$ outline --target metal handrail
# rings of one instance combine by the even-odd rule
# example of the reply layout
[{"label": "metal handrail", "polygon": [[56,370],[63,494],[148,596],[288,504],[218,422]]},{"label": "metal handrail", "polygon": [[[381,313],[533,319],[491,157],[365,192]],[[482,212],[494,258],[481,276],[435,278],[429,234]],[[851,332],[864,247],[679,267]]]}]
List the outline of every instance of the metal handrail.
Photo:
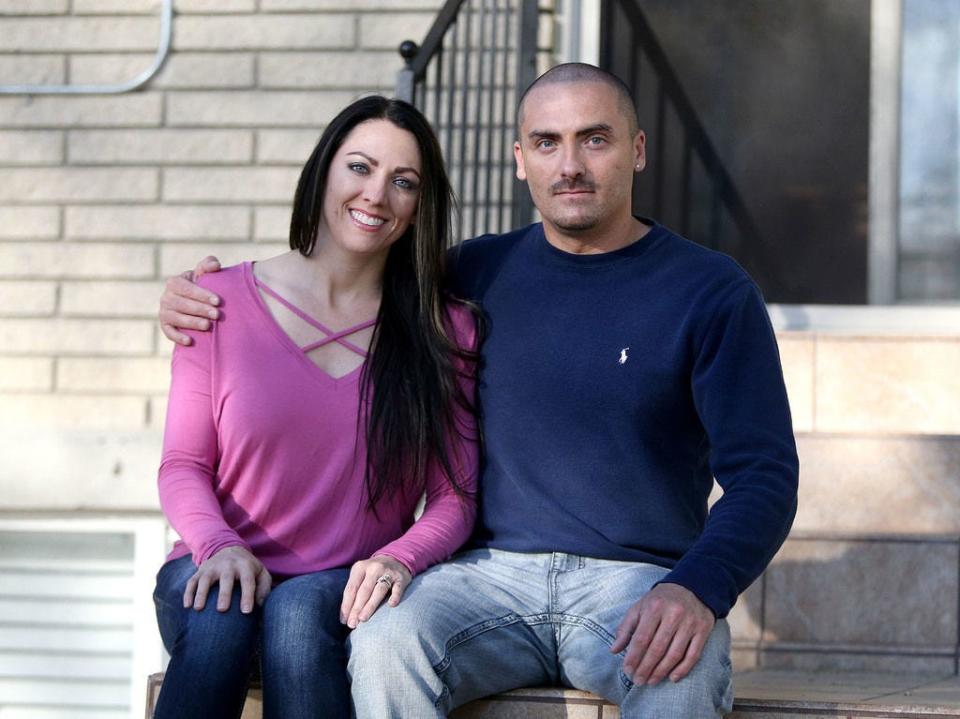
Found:
[{"label": "metal handrail", "polygon": [[[538,12],[537,0],[446,0],[420,46],[408,39],[398,47],[405,66],[397,73],[396,96],[417,105],[430,116],[443,145],[454,188],[465,212],[458,219],[458,234],[468,227],[469,233],[506,231],[506,225],[521,226],[530,222],[534,211],[525,184],[515,179],[508,151],[513,131],[513,101],[518,90],[526,87],[535,79]],[[508,73],[508,57],[516,59],[513,77]],[[503,209],[510,207],[510,219],[505,223]]]},{"label": "metal handrail", "polygon": [[49,85],[0,85],[0,94],[7,95],[65,95],[88,94],[121,94],[140,88],[153,78],[163,65],[169,53],[172,34],[173,0],[163,0],[160,15],[160,41],[151,65],[132,79],[121,83],[111,84],[97,84],[75,85],[71,84]]},{"label": "metal handrail", "polygon": [[398,72],[395,90],[395,96],[412,104],[415,100],[416,85],[424,79],[429,64],[441,49],[444,38],[457,18],[461,7],[468,0],[447,0],[437,15],[423,42],[419,45],[412,40],[405,40],[400,45],[398,51],[405,62],[405,67]]},{"label": "metal handrail", "polygon": [[[639,0],[609,0],[609,10],[615,3],[624,13],[632,31],[632,74],[637,72],[638,50],[646,56],[657,82],[655,129],[662,135],[656,139],[652,169],[654,173],[652,211],[656,217],[663,213],[666,190],[665,119],[668,102],[675,115],[684,134],[683,151],[678,165],[680,174],[679,230],[684,234],[691,234],[690,221],[696,210],[693,206],[691,175],[693,154],[698,156],[711,184],[710,198],[708,202],[709,230],[702,236],[689,235],[694,239],[712,248],[737,254],[741,259],[747,259],[742,252],[722,242],[721,211],[726,210],[741,240],[749,249],[749,255],[757,265],[751,271],[778,277],[784,276],[781,256],[765,242],[759,228],[709,136],[681,82],[641,8]],[[600,64],[607,69],[613,69],[612,47],[607,42]],[[606,22],[612,22],[613,13],[609,11]],[[631,87],[635,94],[638,87]]]},{"label": "metal handrail", "polygon": [[[630,18],[634,31],[638,34],[639,45],[643,48],[656,72],[664,93],[670,100],[703,163],[717,179],[721,192],[738,226],[752,237],[759,237],[760,233],[741,196],[708,135],[693,106],[656,36],[635,0],[628,0],[620,5]],[[658,149],[664,148],[662,142]]]},{"label": "metal handrail", "polygon": [[420,46],[416,56],[412,60],[410,67],[414,72],[417,80],[422,79],[426,72],[427,67],[430,61],[437,53],[441,46],[444,36],[448,31],[466,0],[447,0],[439,12],[434,22]]}]

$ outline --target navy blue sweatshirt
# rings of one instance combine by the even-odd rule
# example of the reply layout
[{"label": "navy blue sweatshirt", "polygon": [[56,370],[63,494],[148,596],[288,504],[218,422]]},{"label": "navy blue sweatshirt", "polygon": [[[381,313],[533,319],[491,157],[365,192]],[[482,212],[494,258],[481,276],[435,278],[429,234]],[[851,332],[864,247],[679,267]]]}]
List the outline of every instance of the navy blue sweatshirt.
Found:
[{"label": "navy blue sweatshirt", "polygon": [[[479,518],[471,545],[520,552],[564,552],[592,557],[652,563],[671,569],[663,581],[680,584],[694,592],[719,618],[727,614],[741,591],[757,578],[786,537],[796,509],[798,461],[775,337],[758,287],[731,258],[688,241],[651,221],[652,228],[642,239],[616,252],[576,256],[550,246],[539,223],[512,233],[469,240],[453,253],[457,290],[480,305],[488,319],[479,390],[485,437]],[[707,503],[714,476],[725,492],[708,514]]]}]

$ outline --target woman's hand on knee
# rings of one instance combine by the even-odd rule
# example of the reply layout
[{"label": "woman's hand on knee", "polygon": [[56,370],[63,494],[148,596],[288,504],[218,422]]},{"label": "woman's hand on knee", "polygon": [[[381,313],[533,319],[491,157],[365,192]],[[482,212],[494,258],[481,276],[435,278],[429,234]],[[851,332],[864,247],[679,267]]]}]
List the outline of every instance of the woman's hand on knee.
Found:
[{"label": "woman's hand on knee", "polygon": [[187,608],[192,607],[199,611],[205,607],[210,588],[215,584],[219,584],[217,611],[224,612],[228,610],[231,603],[234,584],[239,581],[241,594],[240,601],[241,613],[252,613],[255,604],[261,607],[272,587],[272,577],[262,563],[248,550],[241,546],[229,546],[217,552],[201,564],[195,574],[188,580],[183,599],[183,606]]},{"label": "woman's hand on knee", "polygon": [[402,563],[391,557],[384,555],[376,555],[370,559],[358,561],[353,566],[344,593],[340,611],[340,621],[355,629],[359,623],[369,619],[388,596],[388,606],[397,606],[405,589],[412,579],[411,573]]}]

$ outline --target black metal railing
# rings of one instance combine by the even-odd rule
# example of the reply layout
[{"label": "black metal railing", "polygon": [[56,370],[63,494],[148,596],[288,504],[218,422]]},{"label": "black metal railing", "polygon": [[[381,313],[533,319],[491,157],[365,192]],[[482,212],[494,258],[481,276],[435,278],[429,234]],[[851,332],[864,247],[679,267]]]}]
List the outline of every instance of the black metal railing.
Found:
[{"label": "black metal railing", "polygon": [[513,166],[514,114],[518,93],[536,78],[538,8],[536,0],[447,0],[421,45],[409,40],[402,43],[399,50],[406,64],[397,77],[396,95],[415,104],[427,115],[437,132],[460,207],[456,233],[459,240],[490,231],[497,233],[532,222],[533,208],[525,185],[515,179]]},{"label": "black metal railing", "polygon": [[[532,222],[533,208],[526,186],[515,178],[512,154],[515,104],[519,93],[536,78],[539,12],[537,0],[447,0],[421,45],[406,40],[399,48],[406,65],[398,74],[396,94],[421,108],[437,130],[461,208],[457,238],[465,238],[484,232],[500,232]],[[777,257],[764,243],[761,234],[640,6],[643,0],[602,0],[601,66],[622,78],[631,88],[648,140],[648,166],[634,187],[634,210],[650,215],[696,241],[736,256],[759,279],[776,274]]]},{"label": "black metal railing", "polygon": [[603,0],[600,65],[624,80],[631,89],[648,141],[647,170],[638,176],[634,191],[635,211],[649,214],[699,243],[735,255],[759,281],[778,275],[776,254],[765,243],[760,231],[693,106],[664,50],[641,8],[642,0]]}]

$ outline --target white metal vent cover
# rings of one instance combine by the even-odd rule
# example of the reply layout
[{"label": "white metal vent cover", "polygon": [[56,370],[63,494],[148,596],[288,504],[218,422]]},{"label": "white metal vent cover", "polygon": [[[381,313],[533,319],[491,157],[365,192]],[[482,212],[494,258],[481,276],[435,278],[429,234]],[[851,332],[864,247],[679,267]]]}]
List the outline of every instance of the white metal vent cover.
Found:
[{"label": "white metal vent cover", "polygon": [[165,525],[161,518],[139,520],[90,519],[34,520],[0,520],[0,719],[124,719],[142,716],[146,675],[162,668],[163,655],[156,629],[151,597],[154,574],[162,561],[165,548]]}]

